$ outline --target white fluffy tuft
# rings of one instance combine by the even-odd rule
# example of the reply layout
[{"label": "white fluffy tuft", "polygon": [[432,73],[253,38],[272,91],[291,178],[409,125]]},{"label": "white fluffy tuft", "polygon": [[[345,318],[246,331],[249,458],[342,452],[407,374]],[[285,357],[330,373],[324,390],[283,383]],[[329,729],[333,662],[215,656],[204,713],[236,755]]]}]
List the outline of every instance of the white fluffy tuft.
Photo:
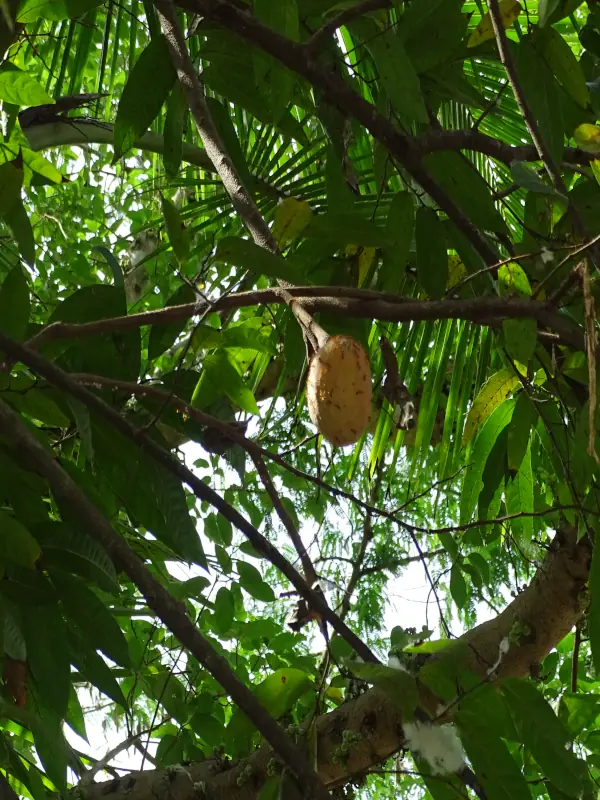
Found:
[{"label": "white fluffy tuft", "polygon": [[432,770],[433,774],[441,775],[453,773],[461,769],[465,763],[465,755],[455,727],[451,725],[433,725],[426,723],[415,722],[404,724],[404,732],[409,749],[426,760]]}]

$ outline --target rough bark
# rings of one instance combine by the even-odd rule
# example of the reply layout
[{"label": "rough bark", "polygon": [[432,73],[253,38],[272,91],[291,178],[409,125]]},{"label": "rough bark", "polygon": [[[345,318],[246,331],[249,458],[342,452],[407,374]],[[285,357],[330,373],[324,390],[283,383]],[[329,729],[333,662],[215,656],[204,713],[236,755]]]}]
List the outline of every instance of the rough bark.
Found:
[{"label": "rough bark", "polygon": [[[584,611],[581,596],[588,574],[592,547],[586,538],[578,542],[575,528],[565,527],[557,533],[529,586],[512,601],[502,613],[492,620],[475,627],[458,640],[467,645],[468,667],[483,679],[487,678],[490,667],[497,661],[500,642],[510,634],[516,621],[527,632],[510,649],[497,671],[499,676],[527,676],[576,624]],[[381,691],[373,689],[317,719],[318,751],[318,775],[329,788],[340,785],[360,776],[403,747],[402,715]],[[122,779],[93,785],[86,791],[86,800],[96,800],[109,795],[115,800],[140,800],[164,794],[172,800],[254,800],[266,776],[266,767],[271,755],[269,748],[261,748],[244,762],[225,764],[212,759],[174,771],[156,770],[134,773]],[[352,748],[350,759],[344,764],[334,762],[334,755],[345,729],[362,734],[361,741]],[[236,780],[247,763],[252,765],[252,778],[239,787]]]}]

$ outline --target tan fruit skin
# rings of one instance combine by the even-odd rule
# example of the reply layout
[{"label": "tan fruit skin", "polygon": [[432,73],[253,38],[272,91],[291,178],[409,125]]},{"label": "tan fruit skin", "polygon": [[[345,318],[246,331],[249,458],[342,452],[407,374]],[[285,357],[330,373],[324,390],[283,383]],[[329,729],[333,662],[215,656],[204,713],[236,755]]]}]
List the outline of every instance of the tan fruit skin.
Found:
[{"label": "tan fruit skin", "polygon": [[335,446],[343,446],[356,443],[367,429],[371,415],[372,389],[371,369],[368,357],[360,343],[351,337],[343,335],[331,336],[326,343],[313,357],[310,364],[306,387],[309,415],[319,432]]}]

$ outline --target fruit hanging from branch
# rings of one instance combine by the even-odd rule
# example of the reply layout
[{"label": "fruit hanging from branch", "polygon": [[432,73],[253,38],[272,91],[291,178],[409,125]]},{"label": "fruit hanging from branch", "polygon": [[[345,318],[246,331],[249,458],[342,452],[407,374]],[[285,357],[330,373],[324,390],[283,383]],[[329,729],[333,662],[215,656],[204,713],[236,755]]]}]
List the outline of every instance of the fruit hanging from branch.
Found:
[{"label": "fruit hanging from branch", "polygon": [[367,429],[370,420],[372,396],[371,370],[368,357],[362,345],[352,337],[344,335],[336,335],[328,338],[311,358],[306,385],[307,401],[310,418],[322,435],[335,446],[343,446],[356,443]]}]

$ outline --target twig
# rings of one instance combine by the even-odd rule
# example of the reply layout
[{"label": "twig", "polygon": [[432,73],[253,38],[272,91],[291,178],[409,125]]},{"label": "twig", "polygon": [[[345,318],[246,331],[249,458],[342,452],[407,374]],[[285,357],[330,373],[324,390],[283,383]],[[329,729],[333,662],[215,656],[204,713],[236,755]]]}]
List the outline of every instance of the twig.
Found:
[{"label": "twig", "polygon": [[519,109],[527,127],[538,154],[555,188],[563,195],[567,194],[561,174],[554,163],[552,157],[542,136],[536,120],[525,99],[524,94],[509,47],[508,37],[505,30],[499,5],[499,0],[488,0],[488,8],[496,39],[501,62],[505,70],[510,83]]},{"label": "twig", "polygon": [[392,8],[392,4],[391,0],[363,0],[355,5],[340,12],[316,31],[312,35],[305,43],[305,47],[311,48],[316,51],[322,47],[325,41],[331,36],[341,27],[346,25],[361,16],[375,10]]},{"label": "twig", "polygon": [[261,455],[253,455],[252,457],[259,476],[273,504],[275,510],[286,530],[295,548],[303,568],[304,576],[306,583],[310,586],[314,586],[317,580],[317,574],[309,555],[303,543],[300,535],[291,517],[284,506],[272,480],[263,458]]},{"label": "twig", "polygon": [[[109,522],[27,428],[19,415],[0,399],[0,428],[4,437],[14,445],[20,457],[47,480],[59,504],[70,509],[77,516],[89,535],[101,544],[139,590],[149,606],[167,627],[223,687],[289,767],[310,796],[328,800],[329,794],[301,751],[287,736],[281,727],[265,710],[231,668],[227,662],[200,633],[181,606],[153,576],[123,538],[114,531]],[[7,351],[11,341],[7,339],[2,345]]]}]

